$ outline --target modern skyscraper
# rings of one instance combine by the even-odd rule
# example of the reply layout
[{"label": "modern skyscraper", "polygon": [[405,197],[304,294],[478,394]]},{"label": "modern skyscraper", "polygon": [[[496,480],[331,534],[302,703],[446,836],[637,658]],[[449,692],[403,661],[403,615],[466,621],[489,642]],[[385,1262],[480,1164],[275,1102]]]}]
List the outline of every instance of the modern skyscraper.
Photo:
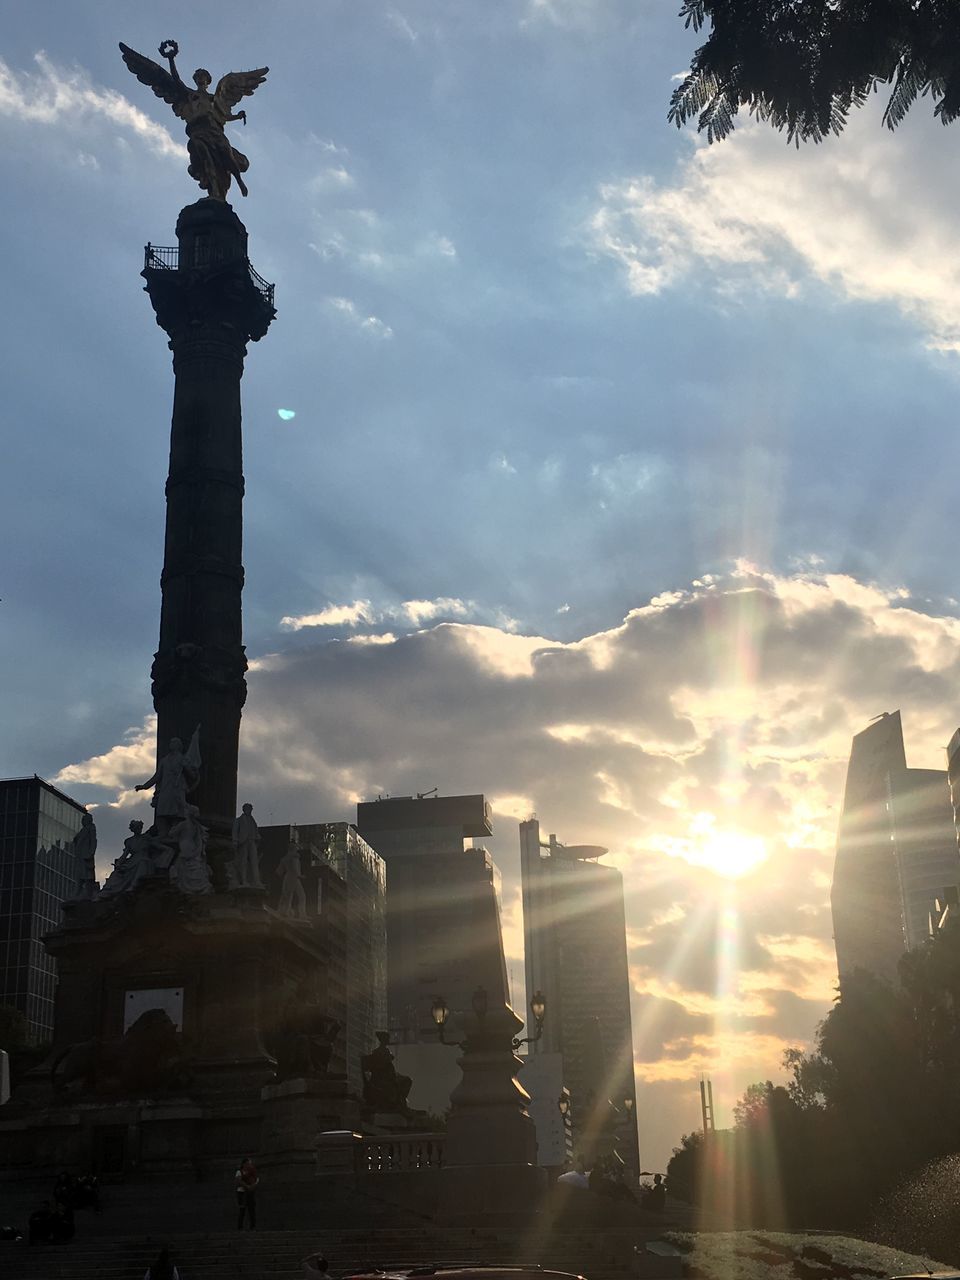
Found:
[{"label": "modern skyscraper", "polygon": [[29,1021],[31,1038],[40,1043],[52,1034],[57,965],[44,949],[41,938],[61,923],[61,902],[75,894],[79,871],[69,845],[80,828],[84,807],[35,775],[31,777],[0,780],[0,1003],[18,1008]]},{"label": "modern skyscraper", "polygon": [[[375,1032],[387,1027],[386,868],[383,860],[350,823],[341,822],[273,826],[261,828],[261,877],[268,890],[276,893],[279,883],[274,868],[293,843],[300,851],[308,914],[327,927],[323,898],[330,886],[321,873],[333,871],[342,883],[344,896],[342,958],[337,954],[340,948],[331,948],[331,965],[342,969],[342,986],[345,997],[345,1028],[343,1036],[348,1082],[357,1093],[363,1088],[359,1059],[376,1045]],[[332,1007],[330,1016],[338,1016]]]},{"label": "modern skyscraper", "polygon": [[929,936],[929,916],[937,899],[943,897],[945,889],[960,884],[960,861],[946,772],[940,770],[907,769],[905,775],[894,788],[891,806],[891,832],[896,853],[902,908],[905,948],[911,949],[922,944]]},{"label": "modern skyscraper", "polygon": [[[947,761],[947,776],[954,821],[954,827],[958,844],[960,844],[960,727],[953,735],[946,749]],[[948,898],[954,903],[954,909],[956,913],[957,894],[952,892],[953,886],[952,881],[943,886],[944,890],[951,889],[949,893],[939,895],[941,899]]]},{"label": "modern skyscraper", "polygon": [[[553,834],[546,843],[541,840],[539,822],[533,819],[520,824],[521,867],[527,992],[543,992],[548,1010],[541,1040],[528,1048],[532,1058],[539,1054],[562,1054],[564,1085],[569,1088],[574,1146],[579,1150],[602,1144],[619,1128],[625,1099],[635,1111],[633,1048],[622,873],[597,861],[607,852],[599,846],[564,847]],[[626,1161],[640,1171],[635,1125],[627,1135],[617,1132],[618,1148]]]},{"label": "modern skyscraper", "polygon": [[471,1009],[471,997],[478,986],[484,986],[491,1002],[510,1000],[504,970],[499,911],[500,875],[487,850],[464,847],[466,840],[492,835],[489,808],[482,795],[440,797],[403,797],[358,804],[357,829],[387,862],[387,958],[389,1027],[399,1066],[412,1077],[411,1105],[441,1112],[448,1106],[450,1090],[460,1079],[454,1052],[439,1044],[430,1009],[435,996],[442,995],[451,1013],[445,1032],[452,1041],[461,1033],[458,1014]]},{"label": "modern skyscraper", "polygon": [[831,900],[840,987],[855,969],[864,969],[892,983],[898,980],[898,962],[904,951],[923,942],[927,938],[929,914],[947,886],[960,883],[960,861],[945,771],[907,768],[900,711],[884,714],[853,738],[840,820]]}]

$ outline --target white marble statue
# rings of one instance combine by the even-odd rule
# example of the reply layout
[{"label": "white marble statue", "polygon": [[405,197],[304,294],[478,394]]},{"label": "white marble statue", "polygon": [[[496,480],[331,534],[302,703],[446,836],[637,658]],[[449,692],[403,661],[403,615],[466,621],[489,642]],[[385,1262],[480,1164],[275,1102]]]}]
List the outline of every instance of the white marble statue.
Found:
[{"label": "white marble statue", "polygon": [[212,883],[206,857],[207,830],[199,820],[199,809],[193,805],[187,805],[185,818],[171,828],[170,837],[177,842],[178,852],[170,867],[170,882],[184,893],[191,895],[212,893]]},{"label": "white marble statue", "polygon": [[124,841],[124,851],[114,863],[114,869],[104,883],[101,894],[112,894],[129,892],[135,888],[145,879],[156,874],[158,869],[155,863],[155,855],[168,853],[167,848],[154,838],[143,833],[143,821],[134,819],[128,826],[132,834]]},{"label": "white marble statue", "polygon": [[253,816],[251,803],[247,803],[242,806],[242,813],[234,820],[232,836],[235,853],[233,862],[237,885],[241,887],[252,887],[260,889],[264,887],[260,878],[259,853],[260,834],[258,826]]},{"label": "white marble statue", "polygon": [[201,761],[199,749],[199,725],[194,732],[188,749],[184,753],[182,741],[178,738],[171,738],[167,754],[159,759],[156,770],[152,777],[144,783],[136,786],[135,790],[140,791],[155,787],[151,803],[155,810],[157,833],[162,836],[168,834],[174,825],[186,818],[188,809],[187,796],[196,786],[199,779]]},{"label": "white marble statue", "polygon": [[97,846],[97,833],[92,814],[84,813],[81,819],[81,828],[74,837],[71,844],[73,855],[78,864],[78,886],[73,901],[91,901],[99,895],[99,885],[96,875],[95,857]]},{"label": "white marble statue", "polygon": [[280,914],[299,919],[307,919],[306,898],[302,878],[300,849],[292,844],[285,855],[277,864],[276,873],[282,880],[281,893],[278,909]]}]

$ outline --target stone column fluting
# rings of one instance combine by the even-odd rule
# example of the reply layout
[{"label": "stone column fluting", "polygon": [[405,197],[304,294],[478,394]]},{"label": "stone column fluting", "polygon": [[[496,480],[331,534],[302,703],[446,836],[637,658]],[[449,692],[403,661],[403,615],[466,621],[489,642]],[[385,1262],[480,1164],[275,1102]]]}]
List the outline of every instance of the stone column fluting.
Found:
[{"label": "stone column fluting", "polygon": [[158,757],[165,755],[171,738],[180,737],[185,750],[199,725],[200,781],[190,796],[210,834],[209,854],[217,888],[224,888],[223,863],[230,850],[231,826],[236,813],[239,728],[246,691],[246,658],[242,638],[242,504],[244,491],[240,385],[248,341],[260,340],[274,317],[273,290],[252,271],[247,254],[247,233],[241,221],[227,203],[208,198],[182,209],[177,224],[178,249],[147,247],[143,275],[158,324],[166,331],[173,354],[175,389],[171,431],[159,646],[152,666],[152,694],[158,718]]}]

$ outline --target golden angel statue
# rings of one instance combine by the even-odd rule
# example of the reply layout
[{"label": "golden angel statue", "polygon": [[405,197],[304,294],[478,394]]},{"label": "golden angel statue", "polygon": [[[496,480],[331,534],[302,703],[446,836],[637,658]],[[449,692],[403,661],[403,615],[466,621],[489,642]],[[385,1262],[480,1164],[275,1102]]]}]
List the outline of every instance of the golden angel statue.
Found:
[{"label": "golden angel statue", "polygon": [[169,70],[120,42],[119,46],[125,64],[141,83],[148,85],[156,95],[172,106],[175,114],[185,122],[188,141],[189,173],[210,197],[225,201],[232,177],[245,197],[248,193],[241,175],[250,167],[247,157],[233,147],[225,135],[224,126],[229,122],[240,120],[246,123],[246,111],[232,112],[242,97],[251,95],[267,76],[268,68],[228,73],[221,78],[214,94],[208,92],[213,77],[202,67],[192,74],[196,89],[189,87],[180,77],[175,61],[179,48],[175,41],[169,39],[159,46],[159,54],[169,62]]}]

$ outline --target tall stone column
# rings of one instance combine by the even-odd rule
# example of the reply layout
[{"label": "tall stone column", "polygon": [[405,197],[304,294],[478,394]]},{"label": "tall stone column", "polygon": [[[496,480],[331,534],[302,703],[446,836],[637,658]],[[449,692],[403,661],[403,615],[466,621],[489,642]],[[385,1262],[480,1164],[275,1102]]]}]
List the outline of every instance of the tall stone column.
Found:
[{"label": "tall stone column", "polygon": [[158,757],[166,753],[170,738],[179,737],[186,749],[197,726],[202,764],[198,786],[190,796],[210,834],[211,864],[219,884],[236,811],[239,726],[246,693],[246,659],[241,635],[243,477],[240,384],[248,342],[262,338],[274,316],[272,288],[252,272],[247,254],[247,232],[238,217],[226,202],[208,198],[182,209],[177,225],[178,252],[148,246],[143,277],[160,326],[166,331],[173,356],[175,387],[171,434],[159,647],[152,668],[153,701],[158,717]]}]

